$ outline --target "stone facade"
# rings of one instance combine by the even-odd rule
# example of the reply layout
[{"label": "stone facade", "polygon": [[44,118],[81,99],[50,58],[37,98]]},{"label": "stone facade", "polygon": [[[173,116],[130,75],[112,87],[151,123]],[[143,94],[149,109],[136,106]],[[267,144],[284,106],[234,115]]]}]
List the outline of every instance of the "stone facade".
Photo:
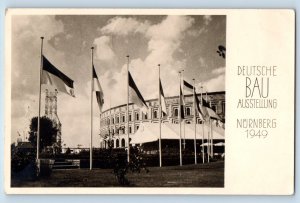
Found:
[{"label": "stone facade", "polygon": [[[101,115],[100,144],[100,148],[106,148],[108,145],[108,141],[111,140],[111,143],[114,148],[123,148],[128,146],[127,139],[127,132],[126,125],[127,127],[126,111],[127,105],[126,104],[117,106],[104,111]],[[135,104],[129,104],[129,133],[134,134],[138,129],[142,122],[159,123],[158,112],[158,99],[152,99],[146,101],[149,108],[147,114],[142,113],[139,109]],[[207,100],[210,104],[212,109],[219,115],[222,120],[222,123],[225,123],[225,91],[221,92],[212,92],[205,94],[203,94],[203,98]],[[161,122],[178,123],[178,96],[173,97],[167,97],[166,99],[167,115],[164,115]],[[194,115],[193,104],[193,95],[192,94],[188,95],[185,95],[185,120],[186,124],[190,124],[194,122],[193,119]],[[197,123],[202,123],[198,115],[196,115]],[[202,95],[198,94],[199,102]]]}]

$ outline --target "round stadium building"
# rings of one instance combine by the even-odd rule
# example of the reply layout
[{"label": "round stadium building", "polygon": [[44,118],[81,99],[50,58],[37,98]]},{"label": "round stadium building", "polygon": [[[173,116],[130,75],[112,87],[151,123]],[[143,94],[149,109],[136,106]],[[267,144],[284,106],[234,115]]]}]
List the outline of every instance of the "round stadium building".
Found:
[{"label": "round stadium building", "polygon": [[[128,148],[127,128],[126,130],[127,122],[126,114],[127,112],[127,104],[116,106],[102,112],[100,122],[101,129],[100,130],[100,148],[106,148],[110,147],[115,148]],[[157,131],[154,130],[158,128],[159,118],[158,99],[152,99],[150,100],[145,100],[148,107],[147,113],[143,113],[135,104],[131,103],[129,105],[129,135],[130,144],[139,144],[154,141],[148,138],[153,135],[153,136],[157,137]],[[212,141],[225,143],[224,137],[225,121],[225,91],[221,91],[217,92],[210,92],[201,96],[209,103],[212,110],[219,116],[220,120],[212,120],[211,125],[216,128],[224,130]],[[163,115],[162,120],[162,125],[166,125],[169,129],[169,135],[176,131],[179,120],[178,115],[179,111],[178,107],[179,103],[179,96],[165,97],[167,111],[167,115]],[[191,129],[193,128],[194,121],[193,98],[193,94],[184,96],[185,105],[184,106],[184,115],[182,133],[183,144],[185,144],[185,138],[188,139],[194,136]],[[203,134],[201,130],[198,130],[200,134],[196,138],[198,142],[199,139],[199,144],[204,144],[201,142]],[[196,118],[197,124],[202,124],[202,120],[197,113]],[[177,137],[166,137],[167,140],[177,139]],[[133,141],[130,140],[138,138],[139,141]],[[197,94],[200,101],[201,95]],[[146,126],[148,131],[143,128]]]}]

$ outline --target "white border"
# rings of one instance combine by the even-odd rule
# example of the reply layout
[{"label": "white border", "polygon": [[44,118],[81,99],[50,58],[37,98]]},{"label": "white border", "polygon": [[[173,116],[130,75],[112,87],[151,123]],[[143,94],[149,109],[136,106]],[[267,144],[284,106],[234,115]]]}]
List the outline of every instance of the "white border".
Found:
[{"label": "white border", "polygon": [[[40,188],[10,188],[10,149],[11,139],[10,141],[11,129],[11,65],[10,61],[11,57],[11,16],[16,15],[224,15],[229,16],[235,13],[250,11],[259,11],[254,9],[233,10],[209,9],[119,9],[115,9],[10,9],[6,11],[5,28],[6,28],[5,37],[5,54],[6,52],[5,69],[5,147],[4,145],[5,152],[4,161],[5,159],[4,178],[5,190],[7,194],[167,194],[177,195],[184,194],[213,194],[217,195],[226,194],[245,194],[247,193],[227,189],[226,180],[226,175],[224,174],[225,182],[225,188],[142,188],[125,188],[121,187],[101,188]],[[267,11],[283,11],[290,12],[290,15],[294,15],[293,10],[276,9]],[[290,192],[274,193],[278,195],[285,195],[292,194],[293,191]],[[266,192],[266,191],[260,194],[275,194],[272,192]],[[227,168],[225,160],[225,174]]]}]

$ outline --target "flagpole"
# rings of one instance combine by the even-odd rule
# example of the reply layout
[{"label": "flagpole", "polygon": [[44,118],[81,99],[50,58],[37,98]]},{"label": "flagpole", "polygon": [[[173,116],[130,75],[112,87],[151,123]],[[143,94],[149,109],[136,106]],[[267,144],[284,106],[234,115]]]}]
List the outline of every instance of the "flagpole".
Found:
[{"label": "flagpole", "polygon": [[212,159],[214,157],[213,150],[213,136],[212,125],[212,121],[210,118],[210,129],[211,143],[211,153]]},{"label": "flagpole", "polygon": [[193,96],[194,100],[193,104],[194,114],[194,134],[195,132],[194,137],[195,135],[194,142],[194,146],[195,160],[195,164],[197,164],[197,151],[196,136],[196,106],[195,101],[196,103],[195,99],[196,95],[195,94],[195,79],[193,79],[193,84],[194,82],[193,87]]},{"label": "flagpole", "polygon": [[162,114],[161,99],[160,80],[160,64],[158,64],[158,84],[159,94],[158,98],[159,102],[159,164],[161,168],[162,166],[162,156],[161,141],[161,118]]},{"label": "flagpole", "polygon": [[42,76],[43,60],[43,41],[44,37],[42,35],[41,40],[41,53],[40,66],[39,83],[39,96],[38,113],[38,118],[37,135],[37,155],[36,153],[37,165],[39,171],[40,169],[39,157],[40,145],[40,119],[41,103],[41,82]]},{"label": "flagpole", "polygon": [[[214,154],[213,153],[213,136],[212,125],[212,121],[210,118],[210,132],[211,146],[210,153],[211,151],[211,156],[213,159]],[[210,109],[212,105],[211,104],[211,97],[210,100]]]},{"label": "flagpole", "polygon": [[[204,116],[202,119],[202,158],[203,164],[205,162],[205,158],[204,147]],[[202,94],[203,90],[203,86],[201,84],[201,106],[203,106],[203,98]]]},{"label": "flagpole", "polygon": [[[184,150],[186,148],[186,144],[185,133],[185,120],[184,118],[183,127],[183,144]],[[182,74],[181,85],[182,83],[182,82],[184,79],[184,70],[182,70]],[[183,102],[185,98],[184,95],[184,89],[182,85],[182,89],[183,100]]]},{"label": "flagpole", "polygon": [[101,135],[101,113],[99,113],[99,121],[100,119],[99,124],[100,138],[100,148],[102,148]]},{"label": "flagpole", "polygon": [[178,117],[179,115],[178,119],[179,117],[179,121],[180,131],[179,129],[180,133],[179,143],[180,159],[180,166],[182,166],[182,150],[181,135],[181,72],[179,72],[180,91],[179,94],[179,108],[177,109],[179,109],[178,113],[179,111]]},{"label": "flagpole", "polygon": [[[210,132],[208,130],[207,140],[208,146],[207,147],[208,161],[209,163],[210,161],[210,145],[209,147],[210,139],[209,140],[210,134],[209,136]],[[207,90],[206,92],[206,103],[207,101]],[[209,119],[209,124],[210,122],[210,117]]]},{"label": "flagpole", "polygon": [[91,124],[90,141],[90,170],[92,170],[92,159],[93,161],[92,154],[93,156],[92,150],[92,146],[93,142],[92,144],[93,127],[93,82],[94,84],[93,77],[93,53],[94,47],[91,47],[91,67],[92,65],[91,74]]},{"label": "flagpole", "polygon": [[127,119],[127,141],[128,145],[127,158],[128,164],[130,161],[130,140],[129,135],[130,137],[129,132],[129,57],[131,56],[127,55],[126,58],[127,56],[127,117],[126,115]]}]

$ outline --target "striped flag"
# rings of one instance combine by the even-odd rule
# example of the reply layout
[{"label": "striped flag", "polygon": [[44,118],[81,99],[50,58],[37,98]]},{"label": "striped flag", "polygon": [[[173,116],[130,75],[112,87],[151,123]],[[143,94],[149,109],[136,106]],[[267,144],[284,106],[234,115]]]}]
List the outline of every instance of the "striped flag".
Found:
[{"label": "striped flag", "polygon": [[129,71],[128,70],[129,88],[129,96],[132,102],[136,104],[141,110],[143,113],[147,113],[148,107],[144,99],[136,85]]},{"label": "striped flag", "polygon": [[212,119],[218,120],[222,120],[221,119],[217,113],[209,106],[207,109],[209,117]]},{"label": "striped flag", "polygon": [[160,86],[160,92],[161,96],[160,94],[161,104],[161,109],[164,114],[167,115],[167,111],[165,98],[161,82],[160,78],[159,80]]},{"label": "striped flag", "polygon": [[104,96],[99,80],[94,67],[93,65],[93,81],[92,81],[93,83],[92,88],[93,86],[93,91],[97,92],[96,93],[96,97],[97,101],[100,111],[101,112],[102,112],[102,108],[104,103]]},{"label": "striped flag", "polygon": [[195,91],[194,92],[194,98],[196,106],[196,109],[198,113],[201,120],[204,120],[204,115],[203,115],[201,110],[200,107],[201,105],[197,95]]},{"label": "striped flag", "polygon": [[42,73],[41,84],[45,84],[50,85],[56,87],[57,90],[61,92],[63,92],[70,95],[71,96],[75,97],[74,92],[74,87],[73,85],[74,81],[67,76],[50,63],[48,59],[44,56],[42,56]]},{"label": "striped flag", "polygon": [[202,102],[200,106],[201,113],[205,121],[207,117],[208,119],[209,117],[208,108],[209,110],[210,106],[206,100],[202,98]]},{"label": "striped flag", "polygon": [[[206,119],[207,118],[219,120],[221,120],[221,119],[217,114],[210,106],[208,102],[204,99],[202,97],[202,106],[200,103],[199,107],[200,105],[200,112],[202,116],[204,119],[205,121]],[[197,105],[198,107],[198,104]]]},{"label": "striped flag", "polygon": [[194,88],[193,85],[192,85],[186,81],[184,79],[183,82],[183,87],[187,90],[192,92]]}]

